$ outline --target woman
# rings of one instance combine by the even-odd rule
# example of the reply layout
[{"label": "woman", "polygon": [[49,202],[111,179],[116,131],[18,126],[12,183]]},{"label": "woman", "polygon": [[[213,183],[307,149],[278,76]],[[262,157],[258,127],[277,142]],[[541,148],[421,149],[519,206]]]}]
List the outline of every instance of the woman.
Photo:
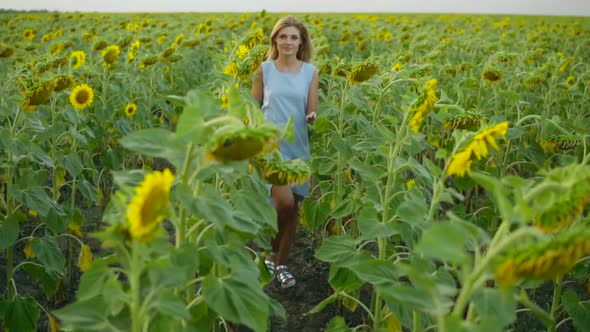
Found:
[{"label": "woman", "polygon": [[[283,127],[292,116],[294,121],[295,143],[280,141],[279,151],[284,160],[298,159],[309,160],[310,150],[306,124],[315,120],[318,101],[318,71],[310,62],[313,46],[306,27],[293,16],[286,16],[277,22],[270,35],[270,48],[267,59],[254,74],[252,89],[253,96],[259,103],[267,121]],[[297,186],[271,186],[271,197],[277,212],[278,224],[278,234],[271,241],[272,253],[266,257],[265,261],[271,275],[276,275],[283,289],[296,285],[295,277],[287,269],[288,254],[294,240],[298,220],[299,204],[309,193],[309,183]]]}]

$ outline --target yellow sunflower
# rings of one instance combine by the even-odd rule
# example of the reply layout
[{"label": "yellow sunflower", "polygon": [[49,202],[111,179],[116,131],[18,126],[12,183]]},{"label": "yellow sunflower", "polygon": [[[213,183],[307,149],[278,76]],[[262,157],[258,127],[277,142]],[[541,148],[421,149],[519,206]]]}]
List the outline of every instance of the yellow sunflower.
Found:
[{"label": "yellow sunflower", "polygon": [[85,62],[86,58],[86,56],[85,52],[81,50],[78,50],[71,53],[70,54],[70,59],[72,59],[75,61],[72,65],[72,69],[77,69],[81,67]]},{"label": "yellow sunflower", "polygon": [[31,29],[26,29],[23,33],[23,38],[31,42],[35,39],[35,34],[33,30]]},{"label": "yellow sunflower", "polygon": [[110,45],[104,49],[102,53],[104,65],[108,67],[112,66],[119,58],[120,54],[120,49],[118,45]]},{"label": "yellow sunflower", "polygon": [[137,105],[134,103],[131,103],[127,104],[124,111],[126,116],[129,117],[131,117],[136,113],[137,109]]},{"label": "yellow sunflower", "polygon": [[74,79],[70,76],[66,75],[58,75],[60,76],[56,76],[53,80],[54,88],[55,86],[54,91],[60,91],[71,88],[74,84],[75,83]]},{"label": "yellow sunflower", "polygon": [[89,86],[85,84],[81,84],[83,85],[76,86],[70,95],[70,102],[76,109],[81,110],[91,105],[93,101],[94,95],[93,89]]},{"label": "yellow sunflower", "polygon": [[23,103],[23,108],[26,110],[34,110],[36,107],[45,103],[49,100],[55,88],[55,84],[52,80],[48,80],[39,83],[27,92],[25,99]]},{"label": "yellow sunflower", "polygon": [[143,242],[153,239],[154,233],[163,217],[168,205],[170,190],[175,178],[169,169],[164,169],[164,172],[157,171],[147,174],[142,182],[135,189],[135,194],[128,206],[126,217],[131,237],[135,238]]},{"label": "yellow sunflower", "polygon": [[64,49],[64,45],[61,43],[56,43],[51,45],[50,50],[51,55],[55,57],[56,56]]}]

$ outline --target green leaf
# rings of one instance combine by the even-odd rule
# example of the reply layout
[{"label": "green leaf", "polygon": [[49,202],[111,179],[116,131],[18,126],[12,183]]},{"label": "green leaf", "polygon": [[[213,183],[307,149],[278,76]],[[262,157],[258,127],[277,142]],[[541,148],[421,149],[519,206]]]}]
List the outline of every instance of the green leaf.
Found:
[{"label": "green leaf", "polygon": [[31,264],[22,265],[23,270],[31,276],[37,283],[41,284],[44,293],[47,298],[49,298],[55,294],[60,283],[60,279],[46,272],[44,268],[40,266]]},{"label": "green leaf", "polygon": [[356,242],[354,238],[347,236],[331,236],[325,239],[320,248],[316,253],[316,257],[322,261],[337,265],[345,265],[350,262],[351,258],[357,255],[356,246]]},{"label": "green leaf", "polygon": [[377,212],[373,207],[365,207],[360,210],[359,215],[357,221],[359,230],[361,234],[361,239],[368,240],[377,239],[378,237],[382,237],[386,238],[399,233],[397,224],[391,223],[385,224],[379,221],[378,217]]},{"label": "green leaf", "polygon": [[295,135],[294,124],[293,116],[291,116],[288,120],[283,130],[282,134],[281,139],[291,143],[294,143],[295,139]]},{"label": "green leaf", "polygon": [[190,314],[186,307],[185,303],[176,296],[172,290],[167,290],[160,292],[157,302],[153,304],[157,309],[157,310],[163,314],[174,316],[181,319],[187,320],[191,318]]},{"label": "green leaf", "polygon": [[348,163],[352,169],[356,171],[360,176],[364,182],[370,183],[376,181],[382,177],[386,173],[385,168],[378,165],[367,165],[363,163],[355,158],[351,158],[353,159],[348,160]]},{"label": "green leaf", "polygon": [[54,276],[59,276],[63,275],[65,264],[65,260],[60,250],[57,242],[55,238],[46,236],[42,238],[35,238],[32,240],[31,247],[32,248],[36,258],[45,266],[46,271],[50,274]]},{"label": "green leaf", "polygon": [[304,199],[302,206],[302,210],[305,217],[305,221],[308,228],[312,231],[325,224],[328,219],[330,210],[329,202],[320,200]]},{"label": "green leaf", "polygon": [[335,291],[343,291],[348,293],[360,288],[364,284],[356,275],[353,271],[348,268],[342,268],[332,265],[330,268],[329,282],[332,287]]},{"label": "green leaf", "polygon": [[351,266],[350,268],[362,281],[377,285],[383,285],[390,284],[398,279],[400,275],[392,262],[386,260],[370,259]]},{"label": "green leaf", "polygon": [[61,322],[63,330],[73,330],[78,331],[82,326],[85,331],[101,331],[110,330],[107,325],[106,320],[109,307],[104,301],[101,296],[85,301],[78,301],[53,312],[53,313]]},{"label": "green leaf", "polygon": [[201,194],[197,197],[192,199],[192,210],[193,214],[210,222],[220,226],[222,228],[226,226],[232,226],[233,222],[233,208],[217,191],[213,186],[206,186],[201,189]]},{"label": "green leaf", "polygon": [[79,183],[79,189],[82,194],[83,197],[88,201],[93,203],[96,202],[97,198],[97,188],[90,183],[90,182],[85,179],[82,179]]},{"label": "green leaf", "polygon": [[77,293],[77,299],[82,302],[89,300],[102,294],[104,286],[107,280],[113,277],[112,273],[108,267],[103,264],[97,263],[99,261],[95,260],[90,270],[82,274],[80,280],[80,284]]},{"label": "green leaf", "polygon": [[586,302],[580,302],[576,294],[570,288],[563,293],[562,298],[562,302],[567,312],[572,319],[577,331],[590,331],[590,303]]},{"label": "green leaf", "polygon": [[30,209],[36,210],[42,217],[46,217],[51,209],[55,209],[58,213],[62,213],[61,207],[49,197],[42,187],[36,186],[37,187],[32,187],[21,190],[14,193],[14,198],[20,203],[21,203]]},{"label": "green leaf", "polygon": [[277,221],[276,210],[272,205],[268,203],[268,200],[266,196],[257,195],[250,191],[242,190],[232,190],[230,199],[234,206],[236,211],[254,221],[254,228],[251,230],[255,235],[260,229],[267,228],[276,230],[276,219]]},{"label": "green leaf", "polygon": [[453,263],[462,264],[468,262],[469,256],[464,248],[468,238],[468,232],[460,225],[448,222],[442,222],[434,224],[424,231],[422,237],[415,250],[420,253],[428,257]]},{"label": "green leaf", "polygon": [[504,292],[498,289],[484,288],[474,294],[473,301],[477,312],[482,322],[487,322],[492,323],[499,328],[505,327],[516,319],[516,303],[512,291]]},{"label": "green leaf", "polygon": [[164,158],[174,162],[180,159],[178,155],[182,156],[184,153],[183,148],[178,148],[176,144],[174,133],[162,128],[150,128],[133,132],[119,140],[119,143],[124,147],[128,149],[142,154],[147,156]]},{"label": "green leaf", "polygon": [[321,311],[328,305],[338,300],[339,295],[337,294],[339,293],[334,293],[327,298],[323,300],[303,315],[308,315],[317,313]]},{"label": "green leaf", "polygon": [[84,167],[82,162],[78,154],[73,153],[71,154],[65,155],[57,158],[60,163],[68,172],[72,177],[77,177],[81,174]]},{"label": "green leaf", "polygon": [[45,221],[48,227],[55,235],[63,233],[68,227],[71,221],[77,217],[79,217],[80,222],[82,218],[78,209],[76,208],[72,210],[68,208],[67,215],[60,215],[55,209],[51,209],[46,217]]},{"label": "green leaf", "polygon": [[17,295],[7,306],[4,318],[5,328],[11,331],[26,332],[36,332],[36,323],[40,316],[40,314],[34,300],[30,297],[23,298]]},{"label": "green leaf", "polygon": [[330,320],[326,329],[326,332],[350,332],[354,331],[353,329],[349,328],[346,324],[344,317],[340,316],[336,316]]},{"label": "green leaf", "polygon": [[267,331],[267,327],[270,304],[267,295],[256,285],[248,284],[234,277],[218,278],[212,275],[208,275],[202,282],[202,293],[206,303],[224,318],[237,323],[243,324],[258,332],[262,332]]},{"label": "green leaf", "polygon": [[415,226],[422,225],[426,223],[426,218],[428,213],[428,209],[424,200],[420,199],[413,199],[411,200],[406,200],[401,203],[396,210],[396,213],[400,219],[409,224]]},{"label": "green leaf", "polygon": [[0,225],[0,250],[2,250],[12,246],[18,238],[19,232],[19,222],[25,218],[20,212],[18,213],[14,213],[7,216]]},{"label": "green leaf", "polygon": [[390,308],[396,308],[391,304],[401,304],[404,306],[414,306],[423,311],[433,313],[436,311],[436,306],[432,299],[431,293],[426,288],[417,288],[404,284],[399,284],[395,285],[389,285],[377,286],[377,288],[384,299]]}]

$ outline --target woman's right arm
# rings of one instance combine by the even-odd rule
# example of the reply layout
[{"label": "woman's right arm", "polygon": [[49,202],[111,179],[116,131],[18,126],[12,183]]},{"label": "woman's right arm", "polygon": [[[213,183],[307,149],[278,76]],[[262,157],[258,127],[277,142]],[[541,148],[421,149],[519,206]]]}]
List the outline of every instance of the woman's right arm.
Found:
[{"label": "woman's right arm", "polygon": [[262,67],[260,67],[255,71],[252,83],[252,94],[255,100],[258,102],[259,106],[262,106],[263,96],[263,78]]}]

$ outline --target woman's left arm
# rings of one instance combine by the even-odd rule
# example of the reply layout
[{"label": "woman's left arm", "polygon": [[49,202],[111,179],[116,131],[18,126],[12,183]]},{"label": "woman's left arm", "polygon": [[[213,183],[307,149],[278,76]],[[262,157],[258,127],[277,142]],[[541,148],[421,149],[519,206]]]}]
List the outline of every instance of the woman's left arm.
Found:
[{"label": "woman's left arm", "polygon": [[308,122],[312,122],[315,120],[318,103],[319,85],[318,81],[319,73],[317,69],[316,69],[313,74],[309,89],[307,103],[307,110],[306,119]]}]

